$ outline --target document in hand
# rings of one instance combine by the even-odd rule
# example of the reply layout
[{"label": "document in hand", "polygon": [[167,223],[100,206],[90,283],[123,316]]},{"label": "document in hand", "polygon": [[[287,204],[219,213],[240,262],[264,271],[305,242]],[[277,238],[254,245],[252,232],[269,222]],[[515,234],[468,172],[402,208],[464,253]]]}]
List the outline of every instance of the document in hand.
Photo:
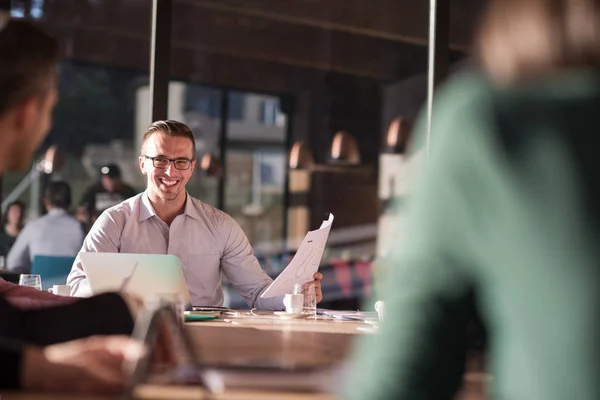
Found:
[{"label": "document in hand", "polygon": [[319,229],[308,232],[290,263],[280,274],[275,280],[262,294],[260,298],[268,298],[287,294],[293,292],[294,285],[297,283],[303,284],[313,280],[313,276],[318,270],[334,217],[331,213],[328,220],[324,221]]}]

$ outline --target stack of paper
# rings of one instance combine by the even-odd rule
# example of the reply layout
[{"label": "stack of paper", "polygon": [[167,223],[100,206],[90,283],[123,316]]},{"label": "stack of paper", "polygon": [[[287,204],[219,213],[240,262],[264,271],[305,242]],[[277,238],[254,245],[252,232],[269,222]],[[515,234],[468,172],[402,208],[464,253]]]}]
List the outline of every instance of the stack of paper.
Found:
[{"label": "stack of paper", "polygon": [[378,316],[377,312],[365,311],[342,310],[338,310],[318,309],[317,312],[320,315],[328,316],[336,319],[348,321],[356,321],[367,322],[378,321]]},{"label": "stack of paper", "polygon": [[261,298],[267,298],[284,295],[293,292],[294,285],[297,283],[303,284],[313,280],[313,276],[318,270],[331,228],[334,216],[330,213],[328,220],[324,221],[319,229],[308,232],[290,263],[267,289],[262,293]]}]

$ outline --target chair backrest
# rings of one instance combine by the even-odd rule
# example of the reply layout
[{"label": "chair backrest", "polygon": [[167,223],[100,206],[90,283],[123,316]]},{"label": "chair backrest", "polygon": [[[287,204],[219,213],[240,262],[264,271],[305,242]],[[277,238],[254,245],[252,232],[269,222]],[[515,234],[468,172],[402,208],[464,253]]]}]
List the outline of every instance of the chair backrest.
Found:
[{"label": "chair backrest", "polygon": [[34,258],[31,270],[31,274],[39,274],[41,277],[43,290],[46,290],[56,284],[65,284],[75,259],[75,257],[54,256],[36,255]]}]

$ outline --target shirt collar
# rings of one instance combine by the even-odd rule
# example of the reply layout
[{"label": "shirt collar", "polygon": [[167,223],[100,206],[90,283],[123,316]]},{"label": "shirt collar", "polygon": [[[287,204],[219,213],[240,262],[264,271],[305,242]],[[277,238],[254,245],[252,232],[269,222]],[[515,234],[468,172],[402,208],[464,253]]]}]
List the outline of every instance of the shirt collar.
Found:
[{"label": "shirt collar", "polygon": [[[156,215],[156,213],[148,197],[147,190],[141,195],[141,203],[139,215],[138,222],[141,222],[152,217]],[[200,214],[197,209],[193,202],[192,198],[186,190],[186,203],[184,209],[183,215],[189,216],[195,219],[199,219],[201,218]]]},{"label": "shirt collar", "polygon": [[141,197],[141,202],[138,220],[138,222],[141,222],[152,217],[156,215],[156,213],[154,209],[151,204],[146,191],[145,190]]},{"label": "shirt collar", "polygon": [[184,214],[188,216],[197,220],[201,220],[201,216],[197,207],[194,203],[192,197],[186,192],[187,197],[186,198],[186,203],[184,211]]}]

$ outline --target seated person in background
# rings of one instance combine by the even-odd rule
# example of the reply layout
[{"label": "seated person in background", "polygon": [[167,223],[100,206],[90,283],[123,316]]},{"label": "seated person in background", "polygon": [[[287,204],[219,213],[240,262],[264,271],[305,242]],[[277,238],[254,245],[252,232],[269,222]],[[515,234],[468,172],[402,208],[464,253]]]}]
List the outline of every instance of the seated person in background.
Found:
[{"label": "seated person in background", "polygon": [[[148,129],[143,138],[139,160],[140,169],[147,177],[147,191],[107,210],[99,217],[84,241],[81,252],[110,252],[164,254],[178,255],[190,294],[192,304],[200,306],[219,306],[223,305],[222,272],[240,293],[250,307],[275,310],[284,308],[282,297],[261,299],[260,296],[273,280],[262,270],[242,229],[229,215],[190,196],[184,187],[192,175],[195,165],[195,139],[189,127],[177,121],[155,121]],[[72,286],[72,296],[86,296],[90,294],[81,262],[77,258],[67,281]],[[322,299],[320,280],[323,276],[316,272],[315,281],[317,301]]]},{"label": "seated person in background", "polygon": [[77,214],[77,218],[83,223],[89,225],[93,224],[99,215],[105,210],[139,193],[123,181],[120,168],[114,164],[109,164],[101,167],[99,171],[100,177],[100,181],[87,189],[81,199]]},{"label": "seated person in background", "polygon": [[25,212],[25,204],[20,201],[16,201],[9,204],[2,218],[2,229],[0,233],[0,256],[6,256],[20,233],[24,226]]},{"label": "seated person in background", "polygon": [[[96,337],[44,348],[40,346],[98,334],[129,334],[133,328],[134,303],[114,293],[77,301],[40,292],[32,288],[18,287],[0,279],[0,388],[21,388],[45,391],[73,392],[114,391],[123,387],[125,378],[122,367],[124,357],[140,351],[139,345],[128,338],[116,337],[106,338]],[[57,100],[57,82],[56,69],[59,53],[57,41],[28,21],[10,19],[8,13],[0,11],[0,111],[0,174],[8,170],[23,170],[29,167],[33,154],[49,130],[52,112]],[[49,303],[59,304],[70,303],[58,307],[44,308]]]},{"label": "seated person in background", "polygon": [[71,189],[68,183],[61,181],[55,181],[49,183],[45,190],[43,201],[47,214],[34,221],[29,222],[20,234],[8,255],[6,263],[7,269],[19,272],[26,273],[30,271],[33,260],[36,255],[58,256],[75,257],[81,247],[84,238],[84,234],[80,224],[74,217],[68,214],[68,209],[71,204]]}]

